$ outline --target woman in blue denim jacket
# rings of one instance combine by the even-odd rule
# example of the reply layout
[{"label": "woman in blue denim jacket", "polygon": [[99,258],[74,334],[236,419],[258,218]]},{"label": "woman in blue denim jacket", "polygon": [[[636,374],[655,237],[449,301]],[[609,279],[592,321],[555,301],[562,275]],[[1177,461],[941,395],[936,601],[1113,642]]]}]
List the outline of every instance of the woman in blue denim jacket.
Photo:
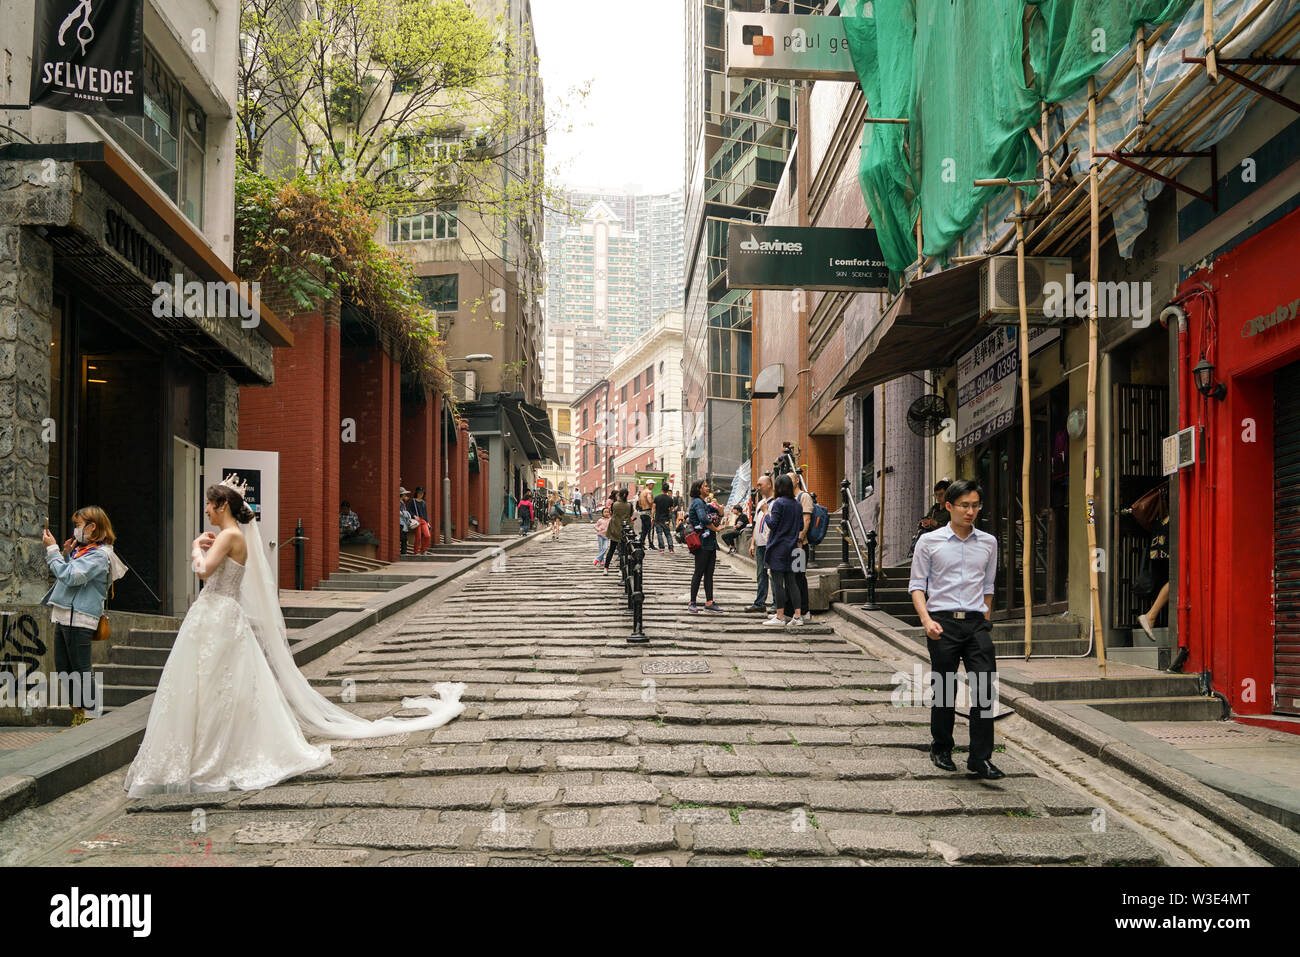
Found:
[{"label": "woman in blue denim jacket", "polygon": [[73,708],[73,725],[85,722],[85,705],[95,707],[98,703],[92,700],[91,644],[103,612],[109,584],[125,574],[125,566],[112,550],[115,539],[110,519],[98,506],[86,506],[73,514],[73,539],[65,542],[62,554],[56,540],[47,528],[41,538],[46,548],[46,561],[55,578],[54,584],[41,601],[51,606],[51,620],[54,625],[54,662],[56,675],[63,676],[80,673],[81,704]]}]

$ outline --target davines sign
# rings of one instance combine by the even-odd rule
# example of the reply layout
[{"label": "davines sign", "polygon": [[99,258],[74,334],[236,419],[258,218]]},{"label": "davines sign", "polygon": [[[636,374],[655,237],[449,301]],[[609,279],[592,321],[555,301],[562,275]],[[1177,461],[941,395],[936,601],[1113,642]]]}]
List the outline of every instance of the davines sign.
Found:
[{"label": "davines sign", "polygon": [[32,71],[29,104],[65,111],[133,116],[143,113],[143,0],[35,0]]},{"label": "davines sign", "polygon": [[731,289],[834,291],[881,291],[887,289],[889,276],[874,229],[810,227],[760,227],[734,223],[729,227],[727,243],[728,284]]}]

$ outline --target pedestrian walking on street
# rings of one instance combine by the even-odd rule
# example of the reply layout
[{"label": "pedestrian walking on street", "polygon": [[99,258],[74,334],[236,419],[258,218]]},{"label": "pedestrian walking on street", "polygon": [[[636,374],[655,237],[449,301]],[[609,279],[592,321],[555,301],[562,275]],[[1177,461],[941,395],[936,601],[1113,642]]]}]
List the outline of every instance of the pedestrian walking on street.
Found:
[{"label": "pedestrian walking on street", "polygon": [[947,522],[947,515],[944,505],[946,491],[950,484],[949,480],[941,480],[933,487],[934,502],[928,513],[919,520],[908,554],[909,559],[914,555],[916,543],[923,534],[936,529]]},{"label": "pedestrian walking on street", "polygon": [[[61,702],[72,707],[74,727],[85,722],[87,707],[99,714],[103,704],[96,698],[92,665],[92,644],[102,617],[109,587],[126,573],[127,567],[114,553],[115,534],[107,514],[97,506],[86,506],[73,513],[73,536],[60,549],[54,536],[45,528],[42,535],[46,562],[56,581],[40,602],[51,607],[50,619],[54,627],[54,677],[60,684]],[[78,691],[72,694],[74,682]]]},{"label": "pedestrian walking on street", "polygon": [[610,544],[607,550],[604,563],[606,572],[608,572],[611,561],[623,539],[624,527],[625,522],[630,523],[632,518],[632,506],[627,500],[628,494],[626,488],[620,488],[617,493],[615,502],[610,510],[611,516],[606,534]]},{"label": "pedestrian walking on street", "polygon": [[995,781],[1005,775],[990,762],[994,741],[994,712],[996,693],[996,663],[990,615],[994,592],[998,546],[995,536],[973,527],[982,505],[981,487],[973,481],[957,480],[947,488],[946,507],[950,523],[922,536],[916,545],[909,584],[912,601],[926,632],[934,697],[931,713],[931,761],[942,770],[956,771],[952,758],[958,663],[964,664],[970,692],[970,744],[967,769],[981,778]]},{"label": "pedestrian walking on street", "polygon": [[557,494],[553,500],[551,506],[551,517],[552,539],[553,541],[558,539],[558,533],[562,525],[564,510],[563,501],[561,497]]},{"label": "pedestrian walking on street", "polygon": [[770,476],[765,474],[758,479],[758,490],[759,500],[755,508],[754,519],[754,529],[749,548],[750,556],[755,558],[756,565],[757,589],[755,598],[751,605],[744,610],[751,612],[766,612],[769,583],[769,572],[765,562],[766,549],[769,539],[769,512],[773,497],[773,484]]},{"label": "pedestrian walking on street", "polygon": [[789,473],[777,477],[774,484],[775,496],[768,508],[768,539],[764,556],[770,573],[774,597],[774,614],[763,623],[772,626],[784,625],[803,626],[803,609],[799,602],[799,588],[794,569],[795,554],[803,527],[803,513],[794,496],[794,485]]},{"label": "pedestrian walking on street", "polygon": [[609,507],[603,507],[601,517],[595,522],[595,529],[598,540],[598,555],[592,564],[599,565],[604,561],[609,542],[607,533],[611,517],[611,511]]},{"label": "pedestrian walking on street", "polygon": [[670,553],[674,552],[673,516],[674,504],[674,499],[666,483],[654,500],[654,520],[655,534],[661,551],[665,549]]},{"label": "pedestrian walking on street", "polygon": [[637,505],[637,513],[640,523],[640,544],[643,549],[656,550],[652,543],[647,546],[647,539],[651,536],[652,528],[654,504],[653,481],[647,481],[638,494]]},{"label": "pedestrian walking on street", "polygon": [[721,613],[722,609],[713,601],[713,582],[717,556],[717,540],[718,524],[717,517],[710,509],[707,503],[710,490],[707,482],[698,479],[692,486],[688,522],[691,528],[700,535],[700,546],[694,553],[694,569],[691,582],[689,612],[698,614],[697,595],[702,582],[706,599],[705,611]]}]

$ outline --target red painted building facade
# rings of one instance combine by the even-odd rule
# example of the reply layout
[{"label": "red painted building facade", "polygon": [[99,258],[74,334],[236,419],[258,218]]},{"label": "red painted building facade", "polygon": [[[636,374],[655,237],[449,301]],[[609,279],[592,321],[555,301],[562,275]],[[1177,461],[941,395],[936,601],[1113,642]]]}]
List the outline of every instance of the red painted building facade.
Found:
[{"label": "red painted building facade", "polygon": [[[1212,688],[1227,697],[1237,715],[1300,715],[1300,268],[1300,211],[1296,211],[1220,256],[1180,285],[1180,300],[1187,315],[1186,330],[1179,336],[1179,428],[1197,428],[1196,463],[1179,471],[1179,632],[1190,650],[1186,671],[1209,672]],[[1191,371],[1203,360],[1213,365],[1213,383],[1223,385],[1222,398],[1198,392]]]}]

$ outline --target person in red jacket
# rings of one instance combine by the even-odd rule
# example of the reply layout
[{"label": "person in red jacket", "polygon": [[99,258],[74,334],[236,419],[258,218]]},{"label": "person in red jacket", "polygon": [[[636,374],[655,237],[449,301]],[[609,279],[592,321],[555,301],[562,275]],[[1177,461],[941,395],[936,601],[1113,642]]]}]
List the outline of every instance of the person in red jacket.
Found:
[{"label": "person in red jacket", "polygon": [[530,532],[533,519],[533,504],[530,498],[524,497],[519,502],[517,509],[517,514],[519,519],[521,535],[526,535]]}]

